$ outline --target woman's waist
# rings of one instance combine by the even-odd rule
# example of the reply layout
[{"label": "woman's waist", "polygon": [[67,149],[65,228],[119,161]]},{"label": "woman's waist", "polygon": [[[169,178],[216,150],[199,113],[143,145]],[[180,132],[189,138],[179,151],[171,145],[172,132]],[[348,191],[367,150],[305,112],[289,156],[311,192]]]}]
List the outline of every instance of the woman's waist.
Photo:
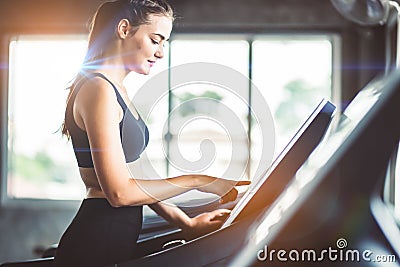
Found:
[{"label": "woman's waist", "polygon": [[105,194],[101,189],[100,187],[95,187],[97,186],[92,187],[90,186],[86,186],[86,198],[89,199],[107,199]]},{"label": "woman's waist", "polygon": [[106,198],[92,198],[85,198],[82,202],[76,217],[78,218],[78,220],[82,219],[95,222],[107,220],[106,218],[113,218],[113,220],[118,220],[141,225],[142,221],[143,206],[131,206],[115,207],[111,206]]},{"label": "woman's waist", "polygon": [[95,171],[94,168],[79,168],[80,175],[82,180],[85,185],[86,189],[86,197],[89,198],[107,198],[102,190],[100,185]]}]

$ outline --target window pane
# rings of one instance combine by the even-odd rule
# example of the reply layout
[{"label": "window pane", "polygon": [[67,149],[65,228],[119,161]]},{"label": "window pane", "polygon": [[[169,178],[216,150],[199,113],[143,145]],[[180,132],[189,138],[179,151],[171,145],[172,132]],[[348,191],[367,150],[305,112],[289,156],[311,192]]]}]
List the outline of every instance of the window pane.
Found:
[{"label": "window pane", "polygon": [[82,199],[85,189],[80,179],[72,147],[61,135],[59,129],[64,119],[65,103],[68,92],[66,89],[68,84],[77,72],[83,59],[87,44],[82,37],[21,36],[11,41],[10,46],[8,130],[8,197],[15,198]]},{"label": "window pane", "polygon": [[207,62],[219,64],[232,68],[246,76],[248,76],[249,48],[248,42],[244,40],[223,40],[213,39],[189,40],[180,39],[172,41],[171,62],[171,66],[176,66],[182,64],[197,62]]},{"label": "window pane", "polygon": [[[174,149],[170,155],[173,163],[180,156],[173,153],[179,154],[189,161],[194,162],[202,157],[200,145],[204,148],[203,152],[207,152],[207,142],[200,142],[209,138],[215,146],[215,162],[201,172],[222,177],[228,167],[234,160],[237,171],[235,173],[241,177],[247,161],[248,155],[247,137],[248,83],[239,84],[236,88],[225,88],[225,80],[235,77],[223,77],[225,73],[220,73],[221,77],[217,84],[210,81],[197,82],[181,85],[172,89],[172,109],[180,112],[171,113],[176,121],[183,121],[188,124],[182,124],[171,122],[172,127],[177,125],[185,127],[171,129],[174,138],[171,147],[175,148],[179,145],[180,150]],[[239,40],[234,41],[226,40],[177,40],[172,42],[171,75],[172,81],[183,73],[174,70],[174,66],[187,63],[206,62],[220,64],[239,73],[247,78],[249,49],[248,42]],[[175,175],[185,170],[171,166],[171,174]],[[241,143],[239,151],[233,151],[232,144]],[[231,123],[238,121],[237,127],[228,127],[227,120]],[[236,94],[245,95],[246,99],[240,99]],[[234,116],[229,118],[229,112]]]},{"label": "window pane", "polygon": [[[331,99],[332,55],[332,45],[328,36],[297,37],[279,36],[260,39],[253,42],[253,81],[268,103],[274,119],[276,134],[276,140],[275,155],[280,152],[322,98]],[[257,150],[258,136],[256,130],[252,136],[253,148],[255,149],[251,152],[253,160],[257,160],[255,157],[261,153]]]},{"label": "window pane", "polygon": [[[172,98],[170,118],[170,132],[172,137],[169,147],[169,156],[170,162],[169,175],[173,176],[185,173],[201,173],[219,177],[239,179],[247,176],[246,172],[248,157],[247,119],[248,107],[248,79],[249,45],[247,41],[239,40],[216,40],[212,38],[206,38],[198,40],[182,39],[171,42],[171,94]],[[185,73],[185,68],[178,68],[183,64],[196,63],[199,68],[194,70],[204,77],[215,69],[220,71],[217,80],[189,80],[185,83],[181,83],[177,80],[180,80],[188,75],[195,77],[197,73]],[[201,198],[207,194],[198,192],[191,192],[181,197],[176,198],[181,200]],[[233,88],[229,86],[227,80],[235,79],[238,75],[240,82]],[[204,62],[213,64],[199,66]]]}]

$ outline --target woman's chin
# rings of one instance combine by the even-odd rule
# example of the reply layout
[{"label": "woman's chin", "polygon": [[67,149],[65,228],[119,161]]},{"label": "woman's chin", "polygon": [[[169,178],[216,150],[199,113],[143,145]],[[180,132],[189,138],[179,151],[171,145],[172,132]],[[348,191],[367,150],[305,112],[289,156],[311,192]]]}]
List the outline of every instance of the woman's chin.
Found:
[{"label": "woman's chin", "polygon": [[144,69],[139,69],[135,68],[137,69],[131,69],[128,71],[132,71],[138,74],[147,75],[151,74],[150,73],[150,68],[146,69],[142,68]]}]

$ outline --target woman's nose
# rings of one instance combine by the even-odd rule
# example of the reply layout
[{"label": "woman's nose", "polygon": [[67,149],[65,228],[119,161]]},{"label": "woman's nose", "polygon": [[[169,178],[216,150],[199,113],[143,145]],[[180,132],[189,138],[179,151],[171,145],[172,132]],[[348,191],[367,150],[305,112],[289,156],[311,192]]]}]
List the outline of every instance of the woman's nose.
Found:
[{"label": "woman's nose", "polygon": [[156,51],[155,56],[160,59],[164,57],[164,50],[163,46],[159,46],[159,49]]}]

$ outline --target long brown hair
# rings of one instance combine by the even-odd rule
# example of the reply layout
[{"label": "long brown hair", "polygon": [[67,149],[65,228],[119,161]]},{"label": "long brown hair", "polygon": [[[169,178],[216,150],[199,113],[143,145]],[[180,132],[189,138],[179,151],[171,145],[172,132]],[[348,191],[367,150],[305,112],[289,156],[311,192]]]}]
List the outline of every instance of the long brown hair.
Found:
[{"label": "long brown hair", "polygon": [[[116,34],[118,23],[123,19],[127,19],[133,28],[137,28],[141,25],[150,23],[149,16],[152,15],[159,15],[166,16],[174,20],[173,8],[164,0],[117,0],[102,3],[99,7],[92,18],[89,25],[89,36],[87,52],[80,70],[72,82],[71,86],[69,88],[69,93],[67,99],[67,104],[78,82],[85,78],[85,72],[96,68],[104,59],[104,55],[112,42],[116,38]],[[70,134],[67,128],[64,117],[64,121],[62,125],[62,134],[70,138]]]}]

